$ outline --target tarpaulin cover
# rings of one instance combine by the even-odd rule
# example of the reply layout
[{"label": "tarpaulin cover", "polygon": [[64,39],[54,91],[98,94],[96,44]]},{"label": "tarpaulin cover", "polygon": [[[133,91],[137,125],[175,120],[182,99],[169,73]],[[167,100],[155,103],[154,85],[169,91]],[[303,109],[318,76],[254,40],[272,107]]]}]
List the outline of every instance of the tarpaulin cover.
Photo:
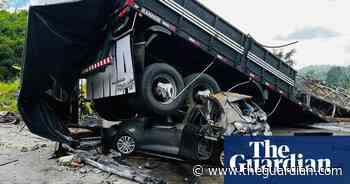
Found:
[{"label": "tarpaulin cover", "polygon": [[[18,103],[21,114],[26,124],[31,131],[36,134],[49,139],[65,143],[70,143],[73,141],[66,127],[63,125],[61,116],[59,114],[67,109],[59,109],[66,106],[59,105],[59,100],[53,100],[52,96],[48,95],[49,90],[55,91],[55,87],[64,94],[71,94],[76,85],[82,69],[95,61],[97,53],[101,46],[107,32],[106,26],[110,21],[112,12],[124,4],[124,0],[86,0],[77,2],[40,6],[33,6],[29,8],[28,29],[24,61],[22,71],[22,85]],[[58,102],[56,106],[53,102]],[[68,103],[63,100],[63,103]]]}]

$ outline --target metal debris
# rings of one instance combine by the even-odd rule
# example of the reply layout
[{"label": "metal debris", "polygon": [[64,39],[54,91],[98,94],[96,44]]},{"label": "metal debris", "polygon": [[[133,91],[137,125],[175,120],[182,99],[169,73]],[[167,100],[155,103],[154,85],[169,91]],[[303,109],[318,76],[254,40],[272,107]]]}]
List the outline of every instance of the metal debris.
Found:
[{"label": "metal debris", "polygon": [[9,160],[4,162],[0,162],[0,166],[3,166],[14,163],[18,161],[18,159],[12,159],[14,160]]},{"label": "metal debris", "polygon": [[23,152],[28,152],[30,150],[26,147],[22,147],[20,151]]},{"label": "metal debris", "polygon": [[319,80],[305,79],[303,85],[304,83],[304,88],[306,92],[316,96],[330,103],[335,104],[346,109],[350,110],[350,94],[347,93],[346,90],[339,88],[334,88],[327,86],[320,81]]},{"label": "metal debris", "polygon": [[105,172],[113,174],[121,177],[127,179],[134,181],[141,184],[163,184],[167,183],[163,180],[159,178],[152,176],[151,176],[144,171],[136,168],[134,168],[120,164],[112,159],[107,157],[98,155],[85,151],[83,151],[79,150],[77,155],[81,160],[83,162]]},{"label": "metal debris", "polygon": [[159,163],[156,161],[152,159],[147,159],[146,163],[143,165],[144,168],[149,169],[154,169],[158,167],[159,167]]},{"label": "metal debris", "polygon": [[267,116],[265,112],[257,105],[251,101],[252,97],[228,92],[222,92],[211,96],[202,98],[205,102],[206,105],[200,110],[202,114],[206,117],[210,124],[214,128],[210,131],[216,130],[220,130],[216,133],[211,133],[211,137],[216,137],[214,134],[222,135],[226,136],[239,135],[246,135],[259,136],[257,135],[271,136],[272,134],[270,127],[267,122]]},{"label": "metal debris", "polygon": [[57,161],[59,165],[64,166],[70,166],[74,158],[74,155],[67,155],[69,156],[65,156],[58,158],[58,159]]},{"label": "metal debris", "polygon": [[18,124],[20,121],[19,117],[16,114],[12,112],[0,112],[0,124],[4,123],[5,124]]},{"label": "metal debris", "polygon": [[329,122],[339,121],[338,118],[346,118],[346,119],[350,118],[350,94],[344,89],[338,87],[330,86],[323,81],[313,79],[306,77],[298,76],[299,80],[300,90],[298,96],[299,100],[305,104],[306,108],[309,108],[310,111],[317,114]]}]

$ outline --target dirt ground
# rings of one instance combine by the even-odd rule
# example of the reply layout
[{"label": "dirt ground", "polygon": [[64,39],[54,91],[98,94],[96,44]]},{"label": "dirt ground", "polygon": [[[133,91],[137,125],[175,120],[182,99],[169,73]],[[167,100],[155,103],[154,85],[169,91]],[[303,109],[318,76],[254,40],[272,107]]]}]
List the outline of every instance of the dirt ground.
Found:
[{"label": "dirt ground", "polygon": [[[55,159],[49,160],[49,156],[54,150],[54,143],[34,135],[24,129],[20,132],[19,126],[14,125],[0,124],[0,184],[133,184],[134,182],[103,172],[90,166],[86,166],[79,168],[73,168],[65,166],[60,166]],[[152,159],[157,166],[149,171],[153,176],[160,177],[170,183],[184,183],[192,176],[192,166],[178,161],[167,160],[158,158],[149,158],[147,155],[148,159]],[[273,128],[274,135],[292,135],[296,132],[331,132],[337,135],[350,135],[350,133],[332,130],[328,131],[324,130],[307,128]],[[139,155],[129,160],[133,167],[144,168],[146,161],[146,156]],[[223,184],[223,177],[205,177],[200,179],[200,184]],[[13,162],[8,164],[2,165],[8,162]]]},{"label": "dirt ground", "polygon": [[[81,168],[73,168],[65,166],[61,166],[55,159],[49,160],[49,155],[54,152],[55,145],[54,143],[34,135],[24,128],[21,132],[17,125],[0,124],[0,184],[134,184],[134,182],[106,173],[89,166],[85,166]],[[150,171],[152,176],[160,177],[169,183],[185,183],[192,175],[192,166],[178,161],[167,160],[158,158],[147,158],[152,160],[156,167]],[[129,160],[133,167],[143,168],[146,162],[146,157],[138,155]],[[223,184],[223,177],[208,177],[200,179],[200,184]],[[14,161],[12,163],[1,166],[2,164]]]}]

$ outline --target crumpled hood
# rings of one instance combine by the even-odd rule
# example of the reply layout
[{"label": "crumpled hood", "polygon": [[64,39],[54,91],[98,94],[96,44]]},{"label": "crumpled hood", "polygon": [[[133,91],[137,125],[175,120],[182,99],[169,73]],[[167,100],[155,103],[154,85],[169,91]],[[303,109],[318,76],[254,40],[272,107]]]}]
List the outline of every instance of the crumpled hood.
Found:
[{"label": "crumpled hood", "polygon": [[[253,98],[250,96],[235,93],[225,92],[220,92],[204,98],[206,98],[210,101],[216,105],[212,106],[217,109],[207,109],[206,105],[201,111],[207,114],[211,111],[216,112],[220,114],[215,120],[211,119],[215,122],[215,126],[224,129],[224,136],[241,135],[271,135],[271,131],[269,126],[266,121],[262,121],[257,117],[248,121],[248,116],[244,116],[241,108],[238,104],[239,101],[249,101]],[[258,113],[266,114],[262,109],[256,106],[251,106],[254,110],[251,115],[258,116]]]}]

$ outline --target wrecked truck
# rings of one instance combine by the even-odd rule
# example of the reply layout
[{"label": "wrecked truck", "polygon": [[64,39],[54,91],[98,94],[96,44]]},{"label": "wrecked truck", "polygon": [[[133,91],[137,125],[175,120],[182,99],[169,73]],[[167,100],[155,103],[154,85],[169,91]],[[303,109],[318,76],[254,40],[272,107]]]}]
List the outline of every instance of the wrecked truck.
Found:
[{"label": "wrecked truck", "polygon": [[[195,0],[91,0],[87,1],[75,0],[34,0],[29,8],[28,27],[24,62],[22,66],[22,85],[18,101],[19,111],[31,132],[51,140],[72,145],[79,144],[79,140],[74,138],[68,127],[78,123],[79,96],[78,79],[86,79],[88,99],[94,102],[96,112],[105,119],[115,121],[123,121],[135,118],[152,117],[161,117],[169,126],[184,120],[187,110],[200,102],[201,94],[206,94],[232,90],[235,92],[252,96],[256,104],[260,105],[269,115],[269,122],[287,122],[309,119],[317,119],[315,115],[305,110],[303,103],[297,100],[295,84],[296,71],[275,56],[251,37],[230,24]],[[289,114],[297,114],[291,118]]]}]

